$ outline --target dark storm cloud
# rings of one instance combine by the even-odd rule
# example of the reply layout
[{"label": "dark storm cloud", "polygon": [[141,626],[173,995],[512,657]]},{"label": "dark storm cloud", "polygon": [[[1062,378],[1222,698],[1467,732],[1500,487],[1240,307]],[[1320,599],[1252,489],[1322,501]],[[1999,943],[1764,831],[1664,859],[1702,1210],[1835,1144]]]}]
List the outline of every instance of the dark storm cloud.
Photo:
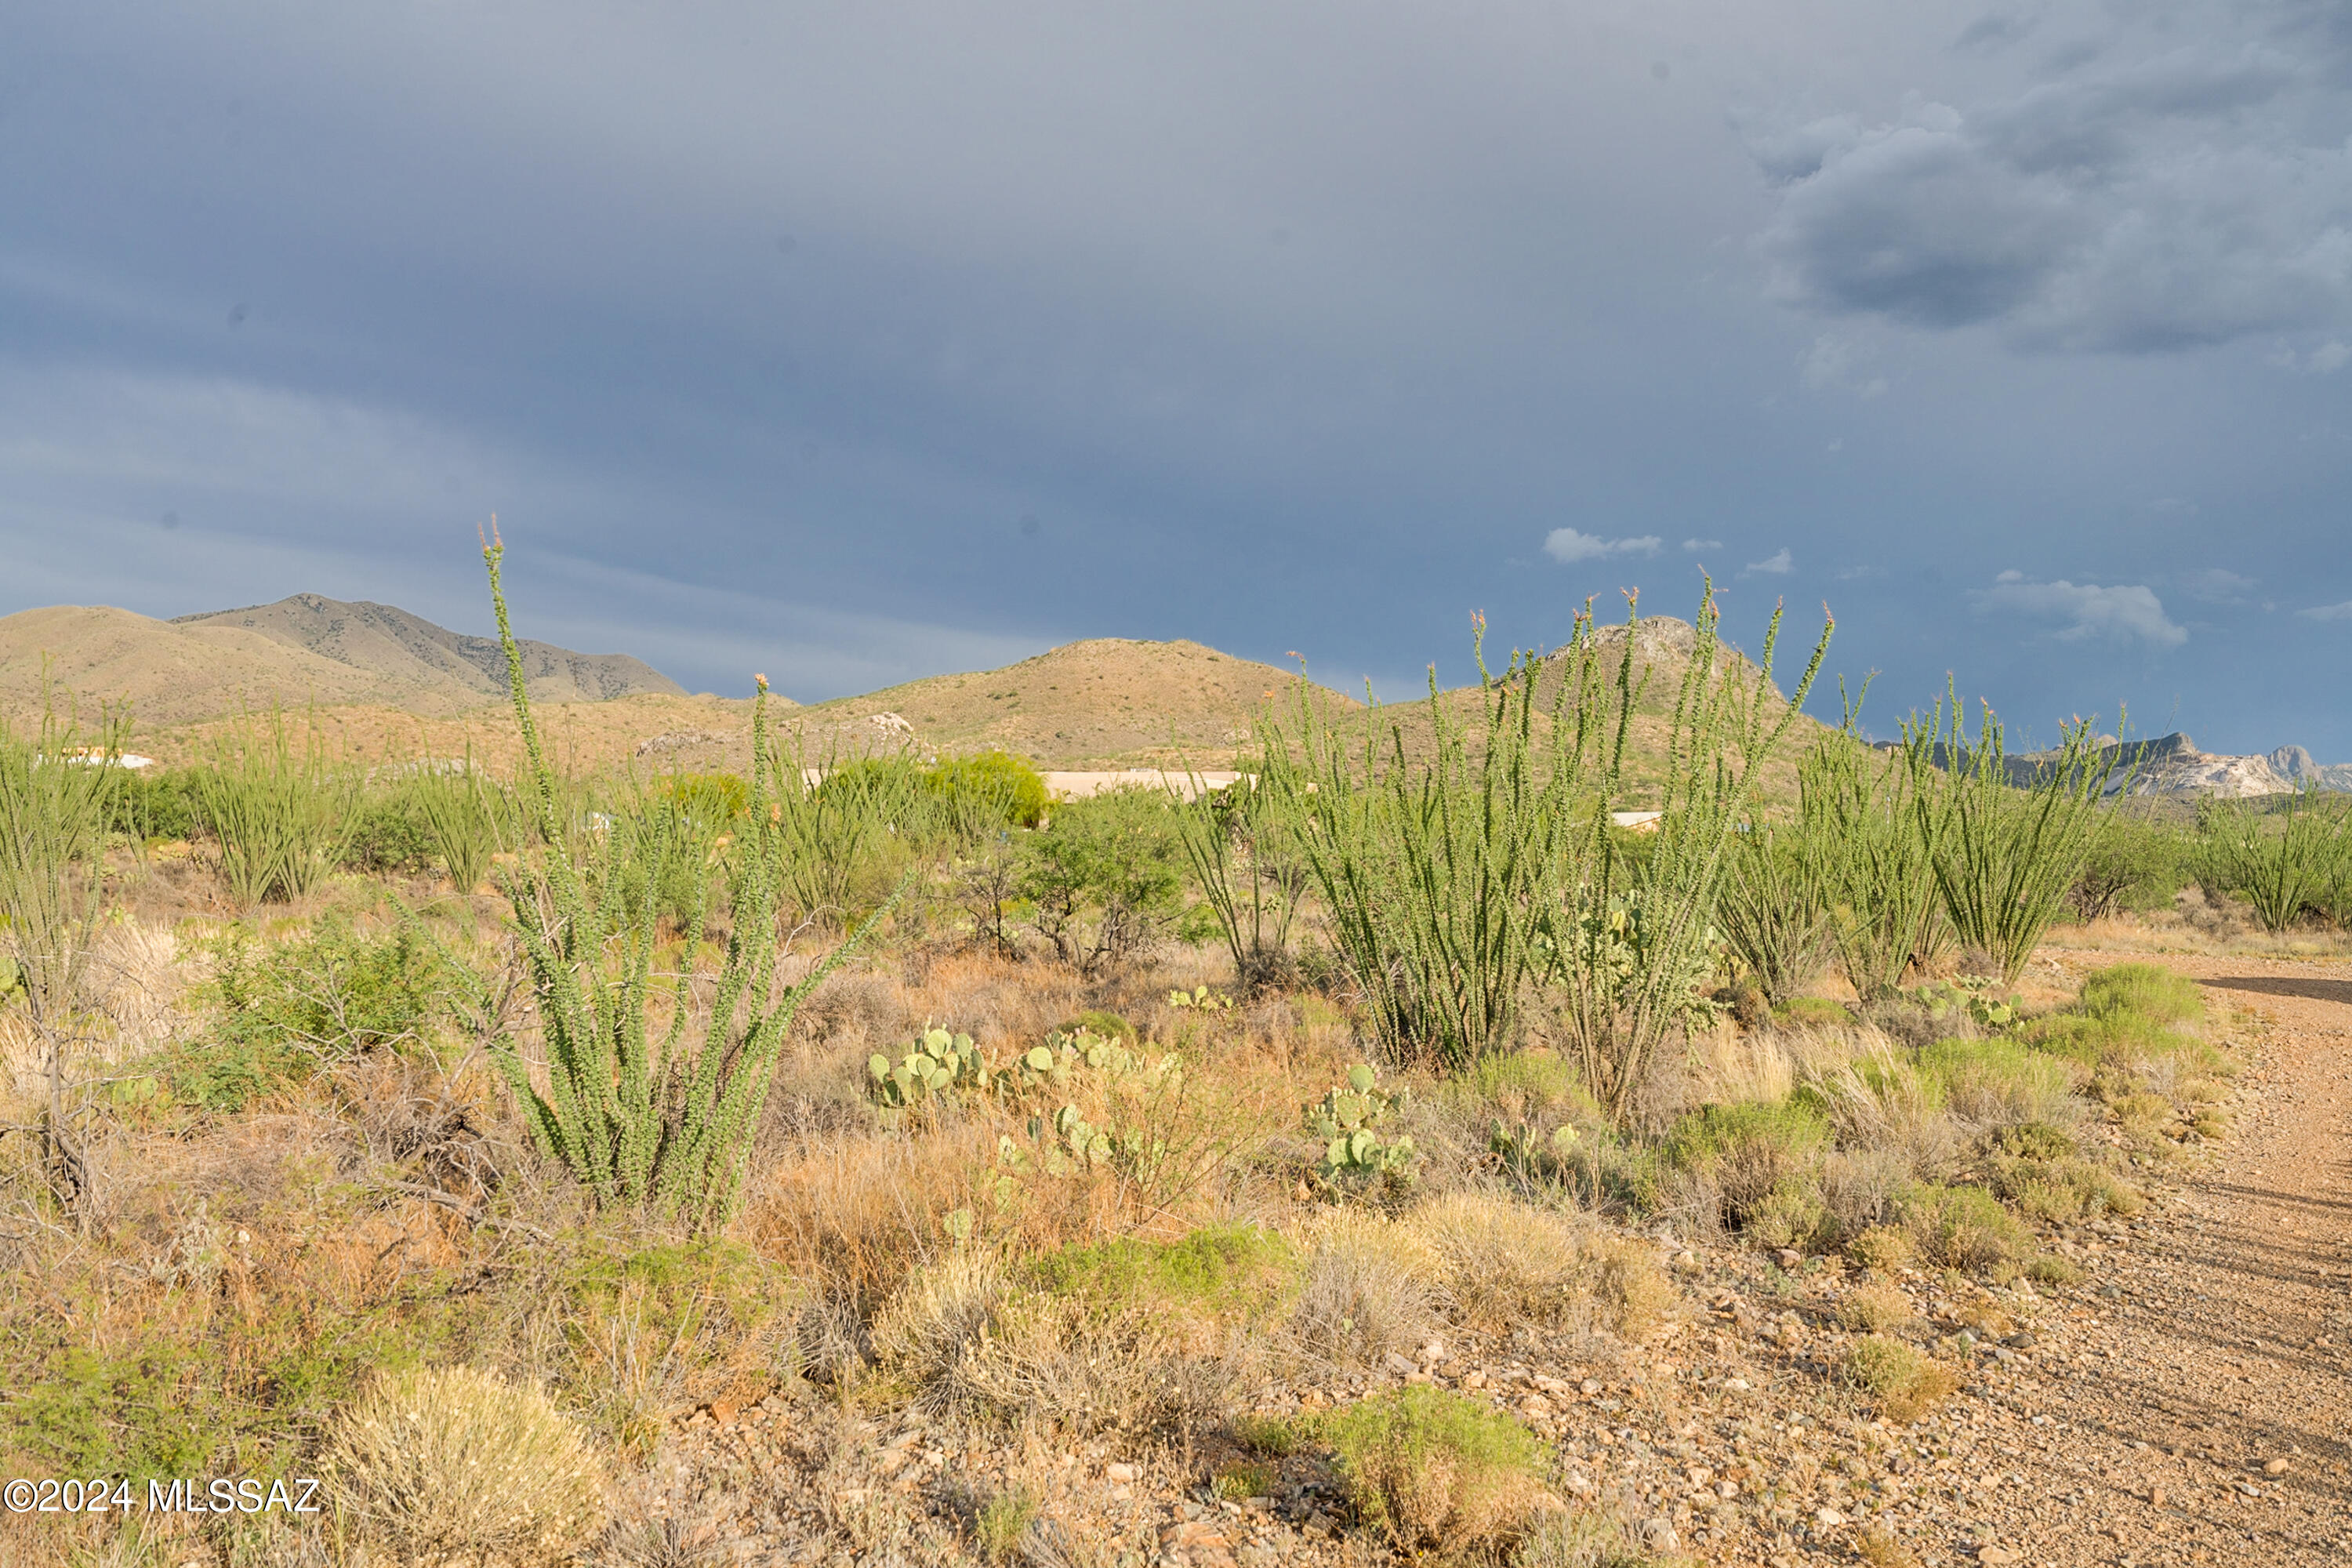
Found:
[{"label": "dark storm cloud", "polygon": [[2017,90],[1948,101],[1916,98],[1885,120],[1839,114],[1754,142],[1758,165],[1782,186],[1780,208],[1762,239],[1784,298],[1825,313],[1872,313],[1937,330],[1992,323],[2017,344],[2049,349],[2157,352],[2223,342],[2253,333],[2337,331],[2352,318],[2352,163],[2343,104],[2321,70],[2280,45],[2294,19],[2273,12],[2254,37],[2237,36],[2231,10],[2192,13],[2212,33],[2183,45],[2200,26],[2163,27],[2161,51],[2131,57],[2152,41],[2120,23],[2089,58]]},{"label": "dark storm cloud", "polygon": [[499,512],[519,615],[533,635],[640,653],[691,685],[739,691],[755,668],[806,698],[1008,659],[1076,635],[1185,637],[1410,691],[1425,659],[1467,679],[1466,614],[1484,607],[1499,639],[1556,642],[1583,595],[1641,586],[1644,610],[1689,613],[1704,565],[1724,577],[1729,626],[1756,636],[1773,601],[1835,600],[1837,669],[1884,671],[1878,691],[1932,697],[1949,668],[2019,715],[2210,705],[2200,742],[2352,754],[2352,721],[2326,695],[2352,626],[2322,613],[2352,595],[2336,498],[2352,441],[2343,186],[2352,36],[2329,6],[1734,3],[1474,8],[1258,3],[1164,7],[753,5],[90,7],[24,0],[0,24],[0,537],[13,566],[4,609],[67,598],[173,614],[310,591],[391,601],[473,631],[486,624],[474,530]]}]

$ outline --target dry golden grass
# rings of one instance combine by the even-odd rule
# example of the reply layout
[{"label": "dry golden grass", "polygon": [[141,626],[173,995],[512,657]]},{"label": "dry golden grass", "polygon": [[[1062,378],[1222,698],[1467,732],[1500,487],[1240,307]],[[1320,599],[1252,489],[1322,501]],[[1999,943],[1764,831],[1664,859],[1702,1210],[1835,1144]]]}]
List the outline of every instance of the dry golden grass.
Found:
[{"label": "dry golden grass", "polygon": [[466,1367],[416,1368],[381,1374],[336,1419],[323,1467],[343,1515],[404,1561],[497,1560],[520,1568],[565,1562],[605,1521],[605,1480],[600,1462],[542,1393]]},{"label": "dry golden grass", "polygon": [[1580,1319],[1623,1335],[1636,1336],[1663,1319],[1675,1297],[1652,1248],[1559,1215],[1486,1194],[1456,1193],[1437,1198],[1411,1212],[1402,1222],[1437,1258],[1444,1271],[1440,1281],[1457,1312],[1473,1324],[1493,1329],[1525,1321],[1557,1323]]}]

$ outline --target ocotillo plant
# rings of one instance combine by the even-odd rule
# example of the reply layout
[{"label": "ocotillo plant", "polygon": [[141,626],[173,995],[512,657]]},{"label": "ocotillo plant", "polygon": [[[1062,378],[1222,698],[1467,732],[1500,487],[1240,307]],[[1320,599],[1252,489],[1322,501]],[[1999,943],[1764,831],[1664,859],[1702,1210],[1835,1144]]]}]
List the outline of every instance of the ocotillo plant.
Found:
[{"label": "ocotillo plant", "polygon": [[1923,842],[1933,845],[1934,878],[1954,935],[1962,946],[1999,964],[2003,981],[2013,984],[2063,905],[2111,819],[2100,807],[2112,771],[2112,752],[2102,753],[2089,721],[2067,726],[2057,755],[2038,767],[2022,786],[2011,781],[2004,752],[2003,730],[1988,707],[1973,743],[1964,733],[1957,691],[1948,688],[1948,699],[1924,721],[1906,727],[1905,748],[1926,752],[1941,766],[1915,770],[1925,786],[1912,796]]},{"label": "ocotillo plant", "polygon": [[[751,796],[733,858],[731,931],[701,1037],[690,1040],[690,973],[707,914],[707,898],[688,912],[677,973],[656,976],[652,964],[667,933],[658,901],[641,893],[698,828],[687,813],[658,806],[587,825],[567,820],[531,710],[499,575],[503,546],[493,538],[483,550],[528,769],[523,784],[543,849],[503,878],[532,983],[543,1032],[547,1092],[533,1088],[530,1066],[509,1039],[494,1058],[521,1105],[534,1139],[605,1203],[646,1205],[703,1230],[724,1222],[736,1205],[777,1056],[796,1005],[863,940],[872,920],[795,985],[781,988],[776,966],[782,942],[780,894],[786,842],[782,811],[772,809],[765,677],[756,678]],[[669,1017],[657,1037],[648,1018],[667,1003]]]},{"label": "ocotillo plant", "polygon": [[331,764],[315,729],[307,729],[299,750],[289,735],[283,713],[273,708],[264,719],[247,713],[236,727],[234,744],[225,738],[215,745],[212,765],[196,773],[202,813],[218,847],[221,869],[234,898],[244,906],[299,899],[320,885],[338,864],[350,839],[358,795],[357,777]]},{"label": "ocotillo plant", "polygon": [[119,725],[110,718],[91,744],[85,744],[72,722],[47,703],[38,732],[26,737],[0,720],[0,950],[14,969],[47,1059],[47,1096],[43,1129],[48,1180],[63,1206],[87,1219],[86,1197],[91,1174],[74,1128],[80,1111],[71,1103],[69,1053],[97,924],[106,909],[103,858],[107,831],[121,785]]},{"label": "ocotillo plant", "polygon": [[1451,1068],[1471,1064],[1507,1038],[1526,984],[1536,969],[1538,935],[1559,898],[1563,857],[1588,745],[1597,741],[1591,703],[1580,704],[1573,728],[1560,720],[1568,689],[1559,688],[1547,713],[1538,693],[1544,668],[1535,657],[1517,655],[1500,678],[1485,669],[1482,621],[1475,624],[1482,677],[1470,725],[1455,720],[1431,671],[1428,755],[1413,757],[1403,727],[1370,704],[1360,738],[1351,742],[1324,715],[1303,678],[1293,724],[1266,723],[1264,787],[1297,828],[1293,840],[1329,914],[1332,942],[1352,974],[1382,1045],[1398,1058],[1430,1058]]},{"label": "ocotillo plant", "polygon": [[1917,805],[1934,787],[1932,760],[1925,750],[1903,746],[1884,753],[1865,747],[1853,734],[1854,715],[1850,709],[1846,731],[1822,739],[1800,764],[1801,831],[1824,849],[1821,862],[1828,879],[1832,942],[1840,964],[1863,1002],[1872,1002],[1895,994],[1913,964],[1929,961],[1948,943],[1948,926],[1934,870],[1937,846],[1930,832],[1942,819]]},{"label": "ocotillo plant", "polygon": [[[1580,871],[1570,902],[1553,918],[1552,967],[1545,978],[1563,1002],[1561,1016],[1579,1050],[1585,1082],[1612,1119],[1623,1120],[1654,1057],[1675,1029],[1685,1028],[1715,958],[1717,902],[1732,846],[1753,815],[1763,769],[1791,729],[1824,659],[1834,624],[1827,619],[1801,678],[1784,700],[1770,679],[1782,613],[1776,605],[1756,664],[1722,655],[1711,581],[1704,592],[1670,724],[1656,840],[1637,862],[1622,854],[1609,832],[1606,806],[1620,788],[1624,745],[1640,694],[1634,677],[1638,605],[1630,601],[1624,651],[1607,707],[1612,733],[1576,853]],[[1582,662],[1594,662],[1588,634]]]}]

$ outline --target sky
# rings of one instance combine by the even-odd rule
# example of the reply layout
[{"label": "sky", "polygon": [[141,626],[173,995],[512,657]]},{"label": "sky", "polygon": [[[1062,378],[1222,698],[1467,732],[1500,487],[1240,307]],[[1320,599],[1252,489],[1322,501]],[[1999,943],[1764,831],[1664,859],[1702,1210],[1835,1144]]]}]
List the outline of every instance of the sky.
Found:
[{"label": "sky", "polygon": [[1473,613],[1498,645],[1556,646],[1581,605],[1689,616],[1711,575],[1730,639],[1752,648],[1785,601],[1784,662],[1835,616],[1828,687],[1874,677],[1864,721],[1880,733],[1954,683],[2034,745],[2075,715],[2238,752],[2292,743],[2351,760],[2352,10],[2319,0],[1889,5],[1858,0],[1100,4],[475,4],[103,5],[13,0],[0,29],[0,613],[65,601],[174,616],[310,593],[395,604],[464,631],[490,629],[477,533],[496,514],[520,635],[644,658],[693,689],[744,695],[756,670],[803,700],[1012,661],[1078,637],[1186,637],[1394,697],[1469,678]]}]

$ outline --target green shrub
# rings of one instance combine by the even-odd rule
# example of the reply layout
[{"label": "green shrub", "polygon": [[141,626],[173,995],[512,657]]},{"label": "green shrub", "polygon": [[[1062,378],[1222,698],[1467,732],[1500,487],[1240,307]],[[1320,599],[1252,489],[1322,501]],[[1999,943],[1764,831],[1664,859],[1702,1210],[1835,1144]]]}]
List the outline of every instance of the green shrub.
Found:
[{"label": "green shrub", "polygon": [[341,863],[348,868],[373,874],[418,872],[427,867],[433,852],[428,828],[412,789],[403,788],[365,795],[358,800],[342,850]]},{"label": "green shrub", "polygon": [[1379,1525],[1400,1549],[1416,1554],[1428,1548],[1474,1549],[1509,1538],[1524,1528],[1542,1495],[1538,1478],[1543,1459],[1543,1447],[1520,1422],[1475,1400],[1427,1385],[1412,1385],[1374,1395],[1329,1416],[1322,1427],[1360,1516]]},{"label": "green shrub", "polygon": [[1907,1190],[1898,1201],[1899,1211],[1923,1258],[1939,1267],[1978,1271],[2013,1262],[2032,1252],[2031,1237],[2020,1221],[1990,1193],[1979,1187],[1922,1184]]},{"label": "green shrub", "polygon": [[1014,1487],[992,1497],[981,1510],[975,1521],[975,1533],[983,1559],[993,1565],[1024,1562],[1024,1541],[1041,1509],[1041,1498],[1027,1487]]},{"label": "green shrub", "polygon": [[1295,1286],[1301,1264],[1296,1250],[1277,1235],[1249,1225],[1203,1226],[1169,1244],[1124,1237],[1087,1247],[1066,1247],[1031,1261],[1026,1271],[1032,1288],[1105,1306],[1161,1308],[1191,1314],[1255,1316],[1282,1300]]},{"label": "green shrub", "polygon": [[1843,1004],[1826,998],[1798,996],[1776,1005],[1772,1014],[1775,1025],[1790,1029],[1823,1028],[1844,1028],[1854,1023],[1853,1014]]},{"label": "green shrub", "polygon": [[2166,1025],[2202,1023],[2206,1013],[2202,988],[2193,980],[2167,969],[2146,963],[2126,963],[2098,971],[2086,977],[2080,991],[2080,1006],[2084,1015],[2103,1020],[2131,1013]]},{"label": "green shrub", "polygon": [[235,929],[215,946],[215,973],[203,994],[215,1007],[215,1023],[196,1043],[177,1048],[162,1063],[162,1075],[173,1099],[215,1111],[232,1112],[281,1083],[301,1081],[318,1068],[377,1049],[430,1050],[436,1026],[446,1016],[451,978],[444,960],[419,929],[405,923],[376,937],[362,935],[344,915],[322,916],[304,936],[271,946]]},{"label": "green shrub", "polygon": [[121,781],[113,802],[110,828],[140,844],[160,840],[193,840],[204,830],[200,785],[196,769],[152,767],[131,773]]},{"label": "green shrub", "polygon": [[656,794],[686,813],[717,825],[730,825],[748,812],[751,792],[748,782],[739,775],[722,773],[680,773],[666,776],[656,785]]},{"label": "green shrub", "polygon": [[2084,922],[2118,912],[2145,912],[2168,907],[2185,880],[2191,842],[2180,832],[2164,826],[2117,816],[2090,850],[2067,900],[2075,917]]},{"label": "green shrub", "polygon": [[1183,849],[1174,820],[1175,807],[1162,791],[1123,788],[1064,805],[1055,812],[1048,827],[1022,840],[1017,890],[1033,905],[1032,922],[1062,959],[1089,974],[1139,956],[1156,943],[1182,911]]},{"label": "green shrub", "polygon": [[1062,1026],[1061,1032],[1074,1035],[1087,1033],[1107,1039],[1117,1040],[1133,1049],[1139,1042],[1139,1032],[1132,1023],[1118,1014],[1101,1009],[1088,1009]]},{"label": "green shrub", "polygon": [[1809,1173],[1832,1141],[1830,1122],[1810,1100],[1796,1099],[1774,1104],[1709,1105],[1679,1119],[1667,1132],[1660,1152],[1667,1168],[1705,1174],[1717,1189],[1722,1223],[1737,1232],[1761,1227],[1756,1239],[1771,1246],[1793,1245],[1818,1226],[1822,1207]]},{"label": "green shrub", "polygon": [[1888,1420],[1906,1426],[1918,1420],[1956,1390],[1958,1384],[1949,1371],[1911,1345],[1881,1334],[1871,1333],[1857,1341],[1847,1352],[1840,1370],[1847,1382],[1873,1397]]},{"label": "green shrub", "polygon": [[2080,1115],[2074,1091],[2081,1074],[2065,1059],[2008,1037],[1973,1040],[1947,1039],[1923,1049],[1917,1060],[1921,1072],[1942,1084],[1946,1102],[1955,1113],[1979,1122],[2009,1124],[2032,1122],[2060,1123]]},{"label": "green shrub", "polygon": [[946,759],[922,774],[922,784],[951,822],[971,837],[984,831],[1007,826],[1034,828],[1045,816],[1049,804],[1044,778],[1029,763],[998,749],[971,755]]}]

